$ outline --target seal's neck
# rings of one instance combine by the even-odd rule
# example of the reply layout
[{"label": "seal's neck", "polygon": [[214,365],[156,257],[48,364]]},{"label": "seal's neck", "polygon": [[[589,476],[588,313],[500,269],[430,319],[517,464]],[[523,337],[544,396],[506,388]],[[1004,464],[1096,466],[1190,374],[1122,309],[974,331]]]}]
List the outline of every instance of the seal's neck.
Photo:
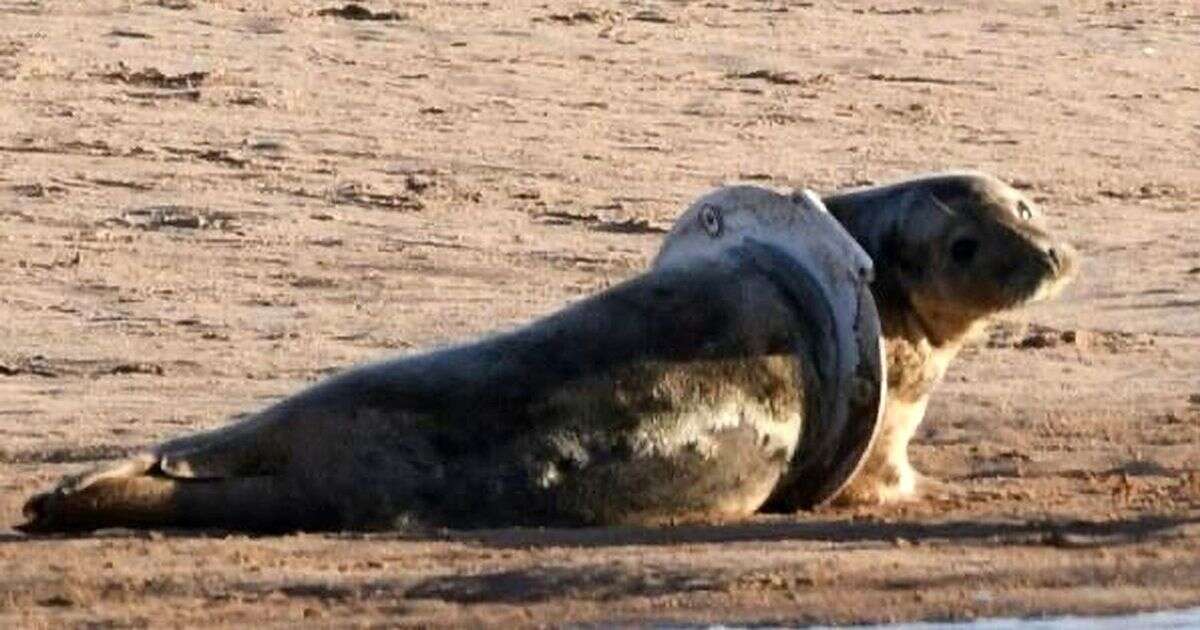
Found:
[{"label": "seal's neck", "polygon": [[902,219],[907,203],[902,190],[886,187],[836,193],[823,197],[823,201],[830,212],[851,235],[875,262],[877,273],[880,266],[889,264],[889,242],[902,226]]},{"label": "seal's neck", "polygon": [[935,343],[942,342],[941,335],[937,334],[935,322],[924,321],[918,314],[901,282],[901,266],[905,264],[901,257],[899,235],[903,227],[906,200],[890,188],[878,188],[827,195],[823,200],[830,212],[874,261],[875,278],[870,287],[883,324],[885,338],[906,338],[913,342],[925,340]]}]

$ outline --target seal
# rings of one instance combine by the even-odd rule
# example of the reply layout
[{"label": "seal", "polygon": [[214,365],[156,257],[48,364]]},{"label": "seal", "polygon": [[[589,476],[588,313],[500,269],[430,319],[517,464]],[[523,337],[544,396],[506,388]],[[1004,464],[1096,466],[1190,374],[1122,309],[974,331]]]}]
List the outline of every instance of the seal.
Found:
[{"label": "seal", "polygon": [[667,238],[652,270],[519,329],[465,344],[351,369],[230,426],[167,442],[120,464],[68,478],[26,502],[24,531],[86,530],[104,527],[209,527],[256,531],[553,525],[650,524],[734,519],[754,513],[774,492],[796,503],[820,503],[836,493],[852,475],[874,436],[882,400],[883,366],[878,339],[879,324],[870,293],[871,260],[811,193],[788,196],[755,187],[729,187],[705,195],[683,214]]},{"label": "seal", "polygon": [[881,431],[860,472],[835,501],[842,503],[887,503],[952,491],[949,487],[919,474],[908,461],[908,445],[924,416],[929,397],[966,340],[982,330],[992,315],[1055,296],[1073,278],[1079,262],[1075,249],[1047,231],[1042,211],[1020,192],[991,175],[973,170],[927,174],[890,184],[835,193],[822,198],[829,209],[873,259],[876,273],[871,287],[882,323],[887,357],[887,392]]}]

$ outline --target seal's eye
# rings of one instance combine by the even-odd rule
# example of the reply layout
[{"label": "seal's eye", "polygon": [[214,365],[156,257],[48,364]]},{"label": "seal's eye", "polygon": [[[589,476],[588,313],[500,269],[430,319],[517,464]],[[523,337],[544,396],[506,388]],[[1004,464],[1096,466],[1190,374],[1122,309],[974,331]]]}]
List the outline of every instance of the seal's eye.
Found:
[{"label": "seal's eye", "polygon": [[723,226],[721,215],[719,209],[710,205],[706,205],[701,210],[699,218],[702,226],[708,235],[713,238],[720,236]]},{"label": "seal's eye", "polygon": [[952,258],[957,265],[967,267],[974,259],[980,245],[979,241],[970,237],[960,239],[952,243],[950,252]]},{"label": "seal's eye", "polygon": [[1022,200],[1018,202],[1017,209],[1017,215],[1021,220],[1028,221],[1033,218],[1033,212],[1026,202]]}]

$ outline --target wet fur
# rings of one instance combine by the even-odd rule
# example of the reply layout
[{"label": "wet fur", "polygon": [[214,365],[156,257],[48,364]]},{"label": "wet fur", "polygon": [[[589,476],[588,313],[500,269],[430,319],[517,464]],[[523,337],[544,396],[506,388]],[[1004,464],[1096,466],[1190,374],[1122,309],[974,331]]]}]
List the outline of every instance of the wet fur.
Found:
[{"label": "wet fur", "polygon": [[[990,175],[976,172],[952,172],[919,177],[887,185],[833,194],[822,198],[829,209],[875,261],[875,279],[871,287],[883,326],[887,357],[888,393],[881,432],[862,470],[838,499],[843,503],[886,503],[918,497],[925,479],[909,464],[907,446],[923,418],[929,396],[966,340],[982,329],[991,315],[1052,296],[1070,281],[1078,264],[1076,251],[1047,231],[1036,206],[1017,191]],[[967,265],[954,258],[969,249],[960,240],[978,244]]]}]

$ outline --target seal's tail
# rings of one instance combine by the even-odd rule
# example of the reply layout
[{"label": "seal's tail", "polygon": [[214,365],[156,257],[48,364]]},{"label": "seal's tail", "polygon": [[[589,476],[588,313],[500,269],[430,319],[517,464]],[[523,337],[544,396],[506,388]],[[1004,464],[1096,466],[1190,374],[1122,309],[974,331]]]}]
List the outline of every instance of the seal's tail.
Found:
[{"label": "seal's tail", "polygon": [[277,478],[268,476],[215,479],[183,479],[167,476],[155,464],[138,471],[145,458],[124,463],[118,466],[65,481],[53,490],[32,497],[23,508],[27,522],[17,528],[26,532],[84,531],[110,527],[164,527],[183,526],[191,528],[238,526],[242,528],[269,530],[288,512],[286,502],[281,501]]}]

